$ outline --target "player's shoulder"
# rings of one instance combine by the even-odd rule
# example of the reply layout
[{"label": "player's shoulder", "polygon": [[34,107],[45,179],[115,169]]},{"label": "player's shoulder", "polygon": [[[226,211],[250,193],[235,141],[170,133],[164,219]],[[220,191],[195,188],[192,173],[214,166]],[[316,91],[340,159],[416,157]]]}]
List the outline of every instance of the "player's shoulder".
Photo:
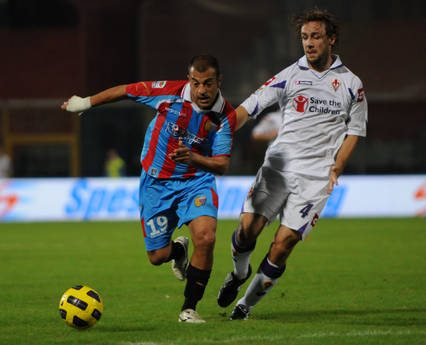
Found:
[{"label": "player's shoulder", "polygon": [[134,96],[152,96],[154,97],[160,95],[172,95],[177,96],[181,95],[183,89],[187,82],[186,80],[159,80],[155,81],[143,81],[127,85],[126,92]]},{"label": "player's shoulder", "polygon": [[157,91],[162,93],[165,94],[176,95],[180,95],[182,92],[185,86],[188,82],[187,80],[165,80],[161,81],[152,81],[151,83],[151,87],[153,91]]},{"label": "player's shoulder", "polygon": [[333,72],[337,74],[347,82],[348,84],[353,85],[362,85],[362,82],[360,78],[345,65],[342,63],[332,70],[334,71]]},{"label": "player's shoulder", "polygon": [[224,104],[223,109],[221,113],[221,120],[224,121],[226,120],[232,124],[236,121],[236,114],[234,106],[228,101],[225,98],[224,100]]},{"label": "player's shoulder", "polygon": [[222,108],[219,112],[213,110],[207,113],[207,114],[210,119],[216,126],[220,127],[227,126],[229,125],[232,130],[234,130],[236,122],[236,113],[234,108],[231,104],[230,102],[223,98],[222,100],[223,100]]},{"label": "player's shoulder", "polygon": [[300,78],[301,76],[306,70],[304,67],[299,64],[299,60],[289,65],[276,74],[273,78],[274,80],[274,84],[282,85],[286,85],[287,86],[291,81],[292,80]]},{"label": "player's shoulder", "polygon": [[340,79],[345,83],[350,95],[352,99],[358,102],[362,102],[365,98],[365,93],[363,84],[360,78],[354,73],[345,65],[341,64],[341,65],[334,69],[333,72],[338,74]]},{"label": "player's shoulder", "polygon": [[292,77],[293,65],[292,65],[285,68],[274,75],[258,88],[255,93],[259,95],[262,94],[266,93],[266,95],[269,91],[267,90],[285,90],[289,79]]},{"label": "player's shoulder", "polygon": [[224,97],[223,102],[223,106],[222,115],[223,113],[226,117],[227,116],[235,111],[235,109],[233,105],[227,100]]},{"label": "player's shoulder", "polygon": [[297,63],[298,62],[295,62],[290,65],[286,67],[280,71],[275,75],[275,78],[278,80],[286,80],[290,78],[294,75],[299,72],[300,68]]}]

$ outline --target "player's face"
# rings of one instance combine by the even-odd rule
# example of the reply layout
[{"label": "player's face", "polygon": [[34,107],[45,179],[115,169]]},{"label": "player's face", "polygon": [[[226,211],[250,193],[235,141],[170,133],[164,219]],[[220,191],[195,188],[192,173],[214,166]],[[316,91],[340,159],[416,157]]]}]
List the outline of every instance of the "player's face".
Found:
[{"label": "player's face", "polygon": [[324,70],[330,67],[332,60],[331,55],[333,46],[335,42],[335,37],[328,37],[326,33],[326,28],[324,23],[319,21],[313,21],[305,24],[301,27],[301,36],[303,48],[309,64],[313,68],[320,71]]},{"label": "player's face", "polygon": [[201,109],[205,110],[210,109],[216,100],[219,91],[220,85],[220,81],[218,77],[214,68],[210,67],[204,72],[199,72],[192,68],[189,71],[188,78],[190,82],[191,100]]}]

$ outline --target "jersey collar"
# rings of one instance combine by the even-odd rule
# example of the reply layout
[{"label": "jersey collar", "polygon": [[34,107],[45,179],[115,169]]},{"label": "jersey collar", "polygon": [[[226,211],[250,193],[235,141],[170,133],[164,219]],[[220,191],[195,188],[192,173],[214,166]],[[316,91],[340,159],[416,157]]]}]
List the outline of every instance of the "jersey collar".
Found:
[{"label": "jersey collar", "polygon": [[212,111],[216,113],[222,113],[223,109],[224,109],[225,101],[222,95],[220,89],[218,92],[218,96],[215,102],[211,108],[206,110],[202,109],[197,106],[197,104],[193,103],[191,99],[190,88],[190,83],[188,82],[184,87],[183,91],[182,92],[182,98],[186,101],[188,101],[192,103],[192,107],[199,113],[204,112],[208,112]]},{"label": "jersey collar", "polygon": [[[298,60],[297,65],[302,69],[306,70],[310,69],[309,66],[306,56],[307,55],[304,55]],[[329,70],[337,68],[342,66],[343,64],[339,56],[340,55],[332,55],[336,58],[335,59],[333,63],[330,67]]]}]

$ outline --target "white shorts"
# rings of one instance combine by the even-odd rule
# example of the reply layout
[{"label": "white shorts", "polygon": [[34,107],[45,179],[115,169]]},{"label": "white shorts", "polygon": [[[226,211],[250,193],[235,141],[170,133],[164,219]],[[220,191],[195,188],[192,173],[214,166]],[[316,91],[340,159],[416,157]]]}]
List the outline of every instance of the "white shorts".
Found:
[{"label": "white shorts", "polygon": [[329,180],[321,179],[288,172],[281,172],[266,166],[262,166],[259,170],[244,203],[242,212],[259,214],[264,216],[270,221],[279,216],[281,224],[293,230],[298,231],[303,239],[307,236],[314,226],[329,197],[327,190]]}]

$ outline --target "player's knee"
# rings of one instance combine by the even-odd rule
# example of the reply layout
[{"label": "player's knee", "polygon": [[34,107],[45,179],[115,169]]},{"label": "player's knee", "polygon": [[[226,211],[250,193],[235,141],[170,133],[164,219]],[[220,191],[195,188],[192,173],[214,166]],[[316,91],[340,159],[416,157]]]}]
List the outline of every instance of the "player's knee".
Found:
[{"label": "player's knee", "polygon": [[216,238],[215,239],[215,234],[214,232],[210,232],[205,234],[204,235],[200,241],[200,245],[206,248],[211,249],[214,247]]},{"label": "player's knee", "polygon": [[256,240],[256,238],[249,233],[242,229],[239,229],[237,236],[238,243],[241,247],[245,248],[251,246]]},{"label": "player's knee", "polygon": [[155,257],[149,257],[149,260],[152,265],[157,266],[158,266],[165,262],[163,259]]},{"label": "player's knee", "polygon": [[215,232],[213,231],[207,231],[207,230],[200,233],[195,237],[197,238],[193,238],[194,242],[194,246],[199,249],[207,251],[212,251],[214,247],[216,238],[215,236]]},{"label": "player's knee", "polygon": [[288,235],[285,239],[285,242],[289,245],[287,246],[294,247],[301,239],[301,235],[299,232],[292,230],[291,230]]},{"label": "player's knee", "polygon": [[285,253],[291,251],[295,246],[301,239],[299,233],[295,231],[291,230],[285,234],[285,235],[282,240],[278,241],[276,239],[273,243],[273,247],[274,246],[277,248],[279,252]]},{"label": "player's knee", "polygon": [[257,237],[263,229],[267,221],[267,219],[263,216],[255,214],[246,213],[242,215],[239,227],[237,233],[237,239],[240,245],[244,247],[248,247],[252,245],[256,242]]},{"label": "player's knee", "polygon": [[244,247],[244,248],[252,246],[256,241],[257,237],[261,230],[261,228],[260,228],[253,223],[249,223],[251,224],[246,224],[246,226],[242,225],[239,228],[237,232],[237,239],[240,246]]},{"label": "player's knee", "polygon": [[168,260],[168,255],[165,253],[160,252],[156,251],[152,251],[148,252],[148,258],[149,260],[152,265],[158,266],[162,264]]}]

